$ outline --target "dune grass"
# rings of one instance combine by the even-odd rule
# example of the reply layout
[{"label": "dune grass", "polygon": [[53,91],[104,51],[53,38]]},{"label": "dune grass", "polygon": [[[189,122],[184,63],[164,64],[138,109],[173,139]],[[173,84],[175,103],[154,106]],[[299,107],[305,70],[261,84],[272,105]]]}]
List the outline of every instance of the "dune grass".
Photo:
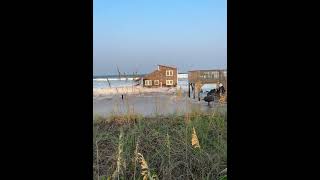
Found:
[{"label": "dune grass", "polygon": [[[107,117],[95,117],[94,124],[94,141],[93,168],[95,180],[99,179],[194,179],[226,179],[225,175],[220,173],[227,168],[227,121],[224,113],[215,112],[209,114],[197,112],[182,115],[174,114],[163,116],[144,117],[139,115],[133,114],[120,116],[114,115]],[[196,133],[198,144],[196,148],[192,146],[192,137]],[[113,176],[115,171],[117,176]]]}]

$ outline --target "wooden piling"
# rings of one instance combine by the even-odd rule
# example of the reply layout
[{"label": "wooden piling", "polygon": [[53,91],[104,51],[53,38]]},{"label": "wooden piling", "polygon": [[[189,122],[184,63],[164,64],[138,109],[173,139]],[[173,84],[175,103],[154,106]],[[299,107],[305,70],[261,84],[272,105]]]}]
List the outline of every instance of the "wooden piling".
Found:
[{"label": "wooden piling", "polygon": [[190,99],[190,83],[188,83],[188,96]]}]

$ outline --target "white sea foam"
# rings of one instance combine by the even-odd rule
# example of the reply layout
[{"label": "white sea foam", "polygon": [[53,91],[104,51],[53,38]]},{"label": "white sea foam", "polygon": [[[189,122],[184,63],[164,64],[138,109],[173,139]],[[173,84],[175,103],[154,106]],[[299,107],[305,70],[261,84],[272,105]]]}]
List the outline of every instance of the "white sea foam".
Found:
[{"label": "white sea foam", "polygon": [[188,74],[178,74],[178,78],[185,79],[189,78],[188,77]]},{"label": "white sea foam", "polygon": [[105,78],[96,78],[92,80],[97,81],[109,81],[107,80],[112,81],[123,81],[130,80],[131,81],[135,78],[130,77],[132,78],[126,78],[128,79],[124,78],[119,78],[121,79],[117,78],[107,78],[109,79]]}]

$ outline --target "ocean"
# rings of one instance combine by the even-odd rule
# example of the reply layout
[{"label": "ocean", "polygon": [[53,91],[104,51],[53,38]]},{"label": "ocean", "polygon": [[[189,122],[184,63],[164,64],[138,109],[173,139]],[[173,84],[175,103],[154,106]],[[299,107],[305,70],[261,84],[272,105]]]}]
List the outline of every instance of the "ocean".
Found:
[{"label": "ocean", "polygon": [[[130,87],[136,84],[136,83],[133,79],[135,78],[132,76],[127,76],[127,79],[123,77],[122,76],[120,80],[117,75],[113,75],[111,76],[94,76],[93,79],[93,87],[94,89],[109,88],[108,80],[109,80],[111,87]],[[187,91],[188,89],[188,74],[178,74],[178,88],[180,88],[183,90]],[[216,85],[214,84],[206,84],[201,88],[205,91],[208,91],[214,88],[215,88]]]}]

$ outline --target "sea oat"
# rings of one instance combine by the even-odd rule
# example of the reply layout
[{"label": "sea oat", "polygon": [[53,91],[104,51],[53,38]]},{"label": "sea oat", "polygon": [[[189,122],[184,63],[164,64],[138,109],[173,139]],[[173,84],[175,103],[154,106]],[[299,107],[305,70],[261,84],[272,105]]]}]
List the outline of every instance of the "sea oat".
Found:
[{"label": "sea oat", "polygon": [[141,153],[137,153],[137,160],[141,167],[141,175],[143,178],[143,180],[148,180],[150,178],[150,174],[147,162],[146,161]]},{"label": "sea oat", "polygon": [[192,140],[192,147],[196,148],[200,148],[200,146],[198,138],[194,127],[193,126]]},{"label": "sea oat", "polygon": [[[168,149],[168,156],[169,170],[171,169],[171,157],[170,150],[171,152],[170,141],[170,137],[168,133],[167,132],[166,141],[166,145]],[[171,179],[171,171],[169,171],[169,179]]]},{"label": "sea oat", "polygon": [[123,132],[121,129],[119,137],[118,154],[117,159],[117,165],[116,170],[113,174],[113,178],[115,179],[117,177],[119,179],[121,168],[123,165],[122,163],[123,159],[122,161],[123,145]]},{"label": "sea oat", "polygon": [[219,173],[220,174],[226,174],[227,172],[227,168],[226,168]]}]

